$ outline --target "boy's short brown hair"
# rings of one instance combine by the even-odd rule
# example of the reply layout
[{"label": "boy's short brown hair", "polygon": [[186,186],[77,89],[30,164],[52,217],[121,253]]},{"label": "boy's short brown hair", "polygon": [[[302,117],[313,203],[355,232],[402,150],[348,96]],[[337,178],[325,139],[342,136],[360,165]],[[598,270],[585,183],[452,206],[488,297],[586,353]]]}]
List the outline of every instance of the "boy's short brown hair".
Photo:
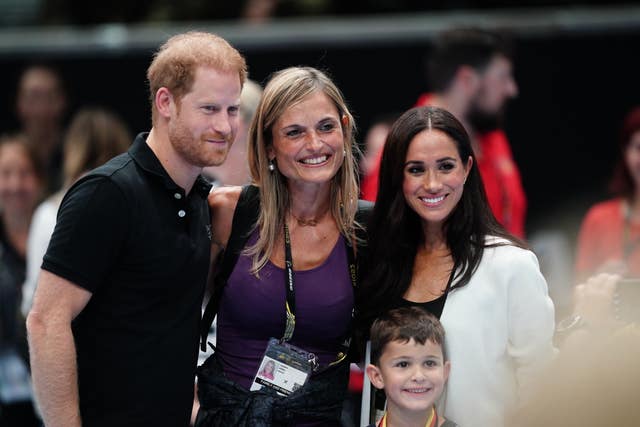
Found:
[{"label": "boy's short brown hair", "polygon": [[425,310],[418,307],[403,307],[390,310],[377,318],[372,325],[370,333],[371,349],[371,363],[377,366],[384,349],[389,342],[398,341],[405,343],[412,339],[419,344],[423,345],[429,340],[441,346],[444,360],[446,361],[447,357],[444,344],[445,340],[445,332],[443,326],[437,318]]}]

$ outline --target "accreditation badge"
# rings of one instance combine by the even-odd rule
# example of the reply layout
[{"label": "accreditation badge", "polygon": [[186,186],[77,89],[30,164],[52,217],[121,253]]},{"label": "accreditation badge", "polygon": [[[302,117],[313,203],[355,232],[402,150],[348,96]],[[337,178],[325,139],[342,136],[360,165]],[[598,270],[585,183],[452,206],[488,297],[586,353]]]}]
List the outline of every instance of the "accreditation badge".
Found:
[{"label": "accreditation badge", "polygon": [[317,365],[316,357],[314,354],[282,341],[275,338],[271,338],[250,389],[251,391],[259,390],[263,387],[275,389],[279,394],[285,396],[295,391],[304,385]]}]

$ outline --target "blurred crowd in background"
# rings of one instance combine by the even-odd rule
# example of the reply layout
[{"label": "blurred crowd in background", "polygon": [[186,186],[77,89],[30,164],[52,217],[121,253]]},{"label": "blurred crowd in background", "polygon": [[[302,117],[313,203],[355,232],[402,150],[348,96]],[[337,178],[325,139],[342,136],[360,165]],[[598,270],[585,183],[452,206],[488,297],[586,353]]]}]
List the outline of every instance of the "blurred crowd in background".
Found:
[{"label": "blurred crowd in background", "polygon": [[[0,21],[10,25],[89,25],[118,22],[129,23],[238,20],[246,22],[263,22],[273,18],[306,16],[357,15],[397,13],[473,9],[488,10],[498,8],[554,6],[573,6],[577,2],[570,0],[523,0],[516,2],[501,0],[459,0],[447,1],[441,0],[428,2],[413,0],[358,0],[350,1],[328,0],[248,0],[229,2],[206,2],[198,0],[188,0],[177,3],[167,0],[145,0],[134,2],[118,0],[93,4],[77,0],[2,0],[0,6],[5,12]],[[612,5],[626,3],[622,1],[584,0],[579,5]]]}]

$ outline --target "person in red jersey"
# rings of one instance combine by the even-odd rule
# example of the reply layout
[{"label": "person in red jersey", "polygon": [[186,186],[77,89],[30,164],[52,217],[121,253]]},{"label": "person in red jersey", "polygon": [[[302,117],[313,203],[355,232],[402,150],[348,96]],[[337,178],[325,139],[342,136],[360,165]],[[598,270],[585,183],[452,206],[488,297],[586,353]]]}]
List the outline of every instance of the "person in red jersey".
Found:
[{"label": "person in red jersey", "polygon": [[619,159],[611,184],[611,191],[618,197],[595,204],[587,213],[583,221],[578,238],[575,272],[580,281],[597,272],[605,272],[616,273],[631,277],[640,277],[640,107],[636,107],[627,114],[621,130],[619,152]]}]

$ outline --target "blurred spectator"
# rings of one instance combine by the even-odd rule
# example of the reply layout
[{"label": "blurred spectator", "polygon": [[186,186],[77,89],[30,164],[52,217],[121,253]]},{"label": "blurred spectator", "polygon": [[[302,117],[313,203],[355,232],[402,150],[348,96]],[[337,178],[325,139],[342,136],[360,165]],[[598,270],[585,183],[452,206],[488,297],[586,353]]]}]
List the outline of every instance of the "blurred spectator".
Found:
[{"label": "blurred spectator", "polygon": [[123,121],[113,113],[101,108],[83,108],[75,115],[66,134],[64,144],[64,187],[46,200],[36,209],[29,232],[27,255],[27,277],[23,287],[22,312],[25,317],[30,309],[42,261],[55,226],[58,208],[66,190],[79,178],[85,173],[101,165],[113,157],[126,151],[130,145],[131,137],[127,128]]},{"label": "blurred spectator", "polygon": [[203,174],[214,186],[227,185],[241,186],[250,183],[250,176],[247,155],[247,137],[250,126],[262,94],[262,89],[259,84],[251,80],[246,80],[243,86],[240,103],[240,122],[236,139],[230,149],[226,159],[222,165],[209,167],[204,167]]},{"label": "blurred spectator", "polygon": [[22,130],[29,142],[34,145],[39,156],[46,169],[47,185],[46,189],[49,194],[59,189],[61,184],[62,150],[62,138],[64,127],[64,118],[67,107],[66,91],[60,73],[50,65],[36,64],[28,67],[23,71],[18,83],[16,102],[16,109]]},{"label": "blurred spectator", "polygon": [[612,178],[610,188],[616,198],[593,205],[586,215],[579,232],[576,262],[576,275],[581,279],[599,271],[614,272],[640,278],[640,107],[636,107],[626,115],[621,129],[619,145],[619,159]]},{"label": "blurred spectator", "polygon": [[629,330],[617,334],[595,337],[586,345],[576,348],[562,350],[552,366],[543,377],[544,381],[539,390],[516,415],[516,419],[508,425],[515,427],[531,427],[543,425],[547,427],[592,427],[615,426],[634,427],[640,425],[640,407],[637,402],[640,394],[640,365],[636,356],[640,353],[640,332]]},{"label": "blurred spectator", "polygon": [[247,0],[243,10],[242,16],[245,21],[253,23],[261,23],[267,21],[272,17],[279,2],[279,0]]},{"label": "blurred spectator", "polygon": [[29,225],[34,210],[41,195],[43,178],[39,157],[23,136],[11,136],[0,139],[0,229],[0,425],[4,427],[25,427],[39,425],[34,412],[28,370],[28,358],[24,319],[19,312],[21,289],[25,276],[25,258]]},{"label": "blurred spectator", "polygon": [[[541,425],[552,427],[640,426],[640,408],[637,403],[640,392],[640,364],[637,359],[640,352],[640,330],[637,323],[623,323],[615,319],[614,295],[623,283],[617,275],[601,274],[575,287],[574,300],[574,313],[564,331],[566,337],[556,359],[549,370],[542,376],[536,392],[515,415],[510,425],[514,427],[531,427]],[[637,308],[640,304],[638,297],[626,302]]]},{"label": "blurred spectator", "polygon": [[375,201],[377,195],[378,185],[378,177],[383,148],[388,134],[392,125],[399,116],[399,114],[391,114],[381,116],[373,121],[373,125],[369,129],[365,137],[364,155],[360,162],[360,169],[362,177],[361,186],[361,191],[362,199],[371,201]]}]

